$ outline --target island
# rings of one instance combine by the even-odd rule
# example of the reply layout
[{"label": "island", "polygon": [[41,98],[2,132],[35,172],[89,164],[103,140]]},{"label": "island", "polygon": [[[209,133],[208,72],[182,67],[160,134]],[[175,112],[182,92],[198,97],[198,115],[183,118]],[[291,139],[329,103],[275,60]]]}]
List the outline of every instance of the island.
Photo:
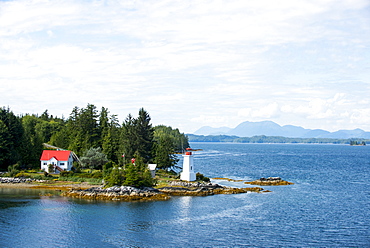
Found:
[{"label": "island", "polygon": [[243,182],[246,184],[256,185],[263,186],[273,186],[286,185],[290,185],[294,184],[294,183],[283,180],[279,177],[269,177],[267,178],[261,178],[257,180],[249,182]]},{"label": "island", "polygon": [[169,180],[164,186],[163,182],[159,187],[143,187],[121,186],[114,186],[105,188],[104,185],[92,185],[85,183],[76,183],[65,181],[59,181],[37,180],[29,178],[0,177],[0,187],[22,188],[45,189],[57,191],[61,192],[61,196],[84,199],[93,200],[133,201],[169,200],[172,196],[205,196],[221,194],[238,194],[250,192],[254,192],[259,193],[264,192],[264,189],[259,187],[253,187],[239,188],[222,186],[218,184],[210,182],[189,182],[178,180]]}]

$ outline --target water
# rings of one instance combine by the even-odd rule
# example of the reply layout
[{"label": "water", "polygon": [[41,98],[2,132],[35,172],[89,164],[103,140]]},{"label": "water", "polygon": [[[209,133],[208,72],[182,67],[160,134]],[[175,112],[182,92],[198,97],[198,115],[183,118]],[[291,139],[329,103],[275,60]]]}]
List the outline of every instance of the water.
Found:
[{"label": "water", "polygon": [[[210,177],[227,177],[235,179],[252,180],[262,177],[277,176],[296,184],[287,186],[263,187],[274,192],[261,194],[253,193],[233,195],[219,195],[203,197],[173,197],[170,201],[148,202],[99,202],[71,199],[58,196],[40,196],[39,190],[28,190],[0,189],[0,247],[251,247],[370,247],[369,215],[370,147],[354,147],[342,145],[255,144],[193,143],[192,148],[203,148],[202,152],[197,152],[194,159],[196,170]],[[242,183],[221,182],[238,187],[244,187]]]}]

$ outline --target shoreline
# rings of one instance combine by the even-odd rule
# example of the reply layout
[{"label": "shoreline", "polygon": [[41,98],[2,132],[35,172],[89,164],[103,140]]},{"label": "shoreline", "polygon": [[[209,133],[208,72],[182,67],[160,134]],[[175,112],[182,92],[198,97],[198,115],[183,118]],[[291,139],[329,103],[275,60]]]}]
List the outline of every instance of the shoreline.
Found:
[{"label": "shoreline", "polygon": [[66,182],[62,184],[57,184],[53,185],[52,183],[47,184],[49,185],[44,185],[37,183],[32,182],[30,183],[0,183],[0,188],[5,188],[34,189],[47,189],[59,191],[66,191],[74,189],[87,189],[92,188],[97,186],[86,183],[80,183]]},{"label": "shoreline", "polygon": [[94,200],[132,201],[148,201],[167,200],[174,196],[206,196],[220,194],[238,194],[252,192],[258,193],[267,192],[263,188],[257,187],[238,188],[222,186],[214,183],[208,183],[175,181],[169,182],[169,185],[161,188],[150,188],[152,187],[137,188],[129,186],[116,186],[104,189],[102,185],[93,185],[86,183],[63,182],[59,181],[57,182],[49,182],[45,185],[39,182],[2,183],[0,183],[0,188],[29,189],[44,189],[56,191],[62,191],[61,196],[75,198]]},{"label": "shoreline", "polygon": [[[239,194],[251,192],[260,193],[272,192],[257,186],[267,186],[290,185],[294,183],[283,180],[279,177],[270,177],[268,178],[261,178],[251,182],[244,182],[245,184],[257,185],[253,187],[237,187],[223,186],[216,183],[208,182],[190,182],[179,180],[167,181],[167,183],[161,187],[154,188],[152,187],[145,187],[139,188],[128,186],[115,186],[104,189],[104,185],[93,185],[86,182],[79,183],[68,181],[53,181],[37,180],[13,178],[3,178],[0,182],[0,188],[29,189],[43,189],[61,192],[60,196],[67,197],[91,200],[132,201],[150,201],[167,200],[174,196],[205,196],[221,194]],[[224,180],[234,182],[242,182],[244,180],[237,180],[226,178],[215,178],[213,179]]]}]

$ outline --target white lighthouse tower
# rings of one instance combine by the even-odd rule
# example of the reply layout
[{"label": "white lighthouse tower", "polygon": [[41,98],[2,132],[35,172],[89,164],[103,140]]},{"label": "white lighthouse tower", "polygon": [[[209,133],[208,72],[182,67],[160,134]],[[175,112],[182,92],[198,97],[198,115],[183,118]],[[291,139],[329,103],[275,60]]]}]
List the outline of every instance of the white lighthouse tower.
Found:
[{"label": "white lighthouse tower", "polygon": [[183,170],[180,176],[180,179],[186,181],[195,181],[196,179],[196,175],[194,172],[193,160],[193,156],[192,152],[197,150],[190,149],[192,148],[187,148],[185,154],[183,154]]}]

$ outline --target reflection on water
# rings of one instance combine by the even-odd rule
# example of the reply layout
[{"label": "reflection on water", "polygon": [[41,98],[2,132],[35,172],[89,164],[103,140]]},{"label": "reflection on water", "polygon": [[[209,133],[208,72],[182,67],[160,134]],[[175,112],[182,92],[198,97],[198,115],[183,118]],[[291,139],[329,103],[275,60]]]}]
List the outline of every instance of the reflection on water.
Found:
[{"label": "reflection on water", "polygon": [[0,200],[0,209],[3,209],[17,207],[21,207],[28,203],[28,201],[14,201]]},{"label": "reflection on water", "polygon": [[178,198],[180,209],[179,213],[183,220],[190,220],[191,216],[190,213],[191,209],[191,205],[193,197],[189,196],[183,196],[185,197],[180,197]]}]

